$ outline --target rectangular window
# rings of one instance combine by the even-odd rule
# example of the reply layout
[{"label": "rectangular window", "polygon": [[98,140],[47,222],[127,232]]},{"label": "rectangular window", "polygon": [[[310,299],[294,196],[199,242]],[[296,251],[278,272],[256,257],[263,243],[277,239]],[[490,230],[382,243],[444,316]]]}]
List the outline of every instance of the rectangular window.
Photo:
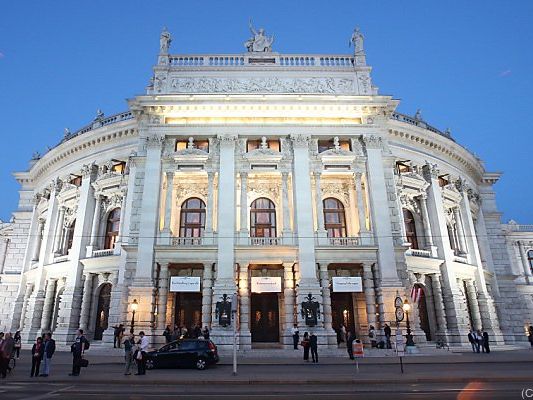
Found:
[{"label": "rectangular window", "polygon": [[122,174],[125,172],[126,164],[126,162],[120,162],[113,165],[112,171],[115,172]]},{"label": "rectangular window", "polygon": [[396,162],[396,167],[399,174],[410,172],[412,171],[412,169],[409,160],[405,160],[407,161],[400,161]]},{"label": "rectangular window", "polygon": [[[318,143],[318,152],[321,153],[325,151],[330,150],[335,148],[335,145],[333,139],[331,140],[319,140]],[[338,144],[340,149],[343,150],[347,151],[351,151],[351,144],[349,140],[339,140]]]},{"label": "rectangular window", "polygon": [[448,175],[441,175],[443,176],[439,176],[438,180],[439,182],[439,186],[442,187],[443,187],[449,184]]},{"label": "rectangular window", "polygon": [[[266,144],[269,149],[276,152],[280,152],[281,148],[280,145],[280,141],[276,139],[271,139],[273,140],[267,140]],[[247,140],[247,152],[262,148],[261,147],[262,141],[260,140]]]},{"label": "rectangular window", "polygon": [[187,147],[188,140],[178,140],[176,143],[176,149],[174,150],[178,151],[185,150]]},{"label": "rectangular window", "polygon": [[80,187],[82,183],[82,177],[80,176],[72,176],[70,182],[72,184],[78,187]]}]

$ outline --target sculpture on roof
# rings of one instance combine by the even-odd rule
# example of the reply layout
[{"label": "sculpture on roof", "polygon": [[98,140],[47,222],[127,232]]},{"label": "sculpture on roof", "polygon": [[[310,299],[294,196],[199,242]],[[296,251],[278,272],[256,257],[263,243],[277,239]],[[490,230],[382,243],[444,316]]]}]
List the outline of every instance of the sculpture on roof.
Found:
[{"label": "sculpture on roof", "polygon": [[353,43],[354,49],[354,54],[357,55],[363,53],[364,53],[364,37],[362,33],[360,31],[358,26],[354,30],[350,40],[349,45],[350,47]]},{"label": "sculpture on roof", "polygon": [[166,27],[164,27],[162,33],[161,31],[160,40],[160,54],[168,54],[169,48],[172,40],[171,36]]},{"label": "sculpture on roof", "polygon": [[248,40],[244,44],[248,52],[272,52],[272,45],[274,40],[274,36],[269,37],[265,35],[265,32],[263,28],[258,29],[260,30],[255,30],[252,24],[252,20],[250,18],[249,23],[249,28],[253,36]]},{"label": "sculpture on roof", "polygon": [[418,121],[422,121],[423,119],[421,109],[417,109],[416,113],[415,114],[414,119]]}]

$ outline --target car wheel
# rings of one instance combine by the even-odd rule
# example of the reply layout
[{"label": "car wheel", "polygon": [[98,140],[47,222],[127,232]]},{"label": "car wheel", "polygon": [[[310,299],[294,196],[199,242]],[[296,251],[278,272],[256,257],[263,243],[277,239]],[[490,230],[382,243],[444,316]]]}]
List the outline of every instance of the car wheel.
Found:
[{"label": "car wheel", "polygon": [[146,362],[146,369],[151,370],[155,368],[155,365],[153,360],[151,359],[147,359]]},{"label": "car wheel", "polygon": [[199,370],[205,370],[207,366],[207,362],[205,358],[198,358],[196,362],[196,368]]}]

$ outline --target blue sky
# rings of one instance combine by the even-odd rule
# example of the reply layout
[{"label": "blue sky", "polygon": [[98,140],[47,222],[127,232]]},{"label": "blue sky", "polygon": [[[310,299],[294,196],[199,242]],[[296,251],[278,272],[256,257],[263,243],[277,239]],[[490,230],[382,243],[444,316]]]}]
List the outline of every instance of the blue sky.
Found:
[{"label": "blue sky", "polygon": [[374,67],[373,78],[383,94],[390,94],[401,101],[398,111],[412,115],[420,107],[425,119],[438,128],[450,127],[457,141],[473,151],[485,161],[488,170],[505,172],[497,187],[499,206],[506,220],[512,218],[522,223],[533,223],[533,192],[530,136],[532,132],[530,95],[533,91],[533,1],[336,1],[275,1],[94,1],[4,1],[0,17],[0,130],[3,141],[0,154],[0,219],[7,220],[18,202],[17,184],[10,174],[14,171],[25,170],[32,153],[58,143],[66,126],[73,131],[88,123],[99,107],[108,115],[127,109],[125,99],[142,93],[149,79],[158,49],[158,38],[162,27],[166,25],[173,35],[172,51],[178,53],[239,53],[244,50],[242,44],[249,36],[247,25],[249,17],[276,37],[274,50],[287,53],[349,53],[348,40],[354,26],[359,25],[364,34],[368,63]]}]

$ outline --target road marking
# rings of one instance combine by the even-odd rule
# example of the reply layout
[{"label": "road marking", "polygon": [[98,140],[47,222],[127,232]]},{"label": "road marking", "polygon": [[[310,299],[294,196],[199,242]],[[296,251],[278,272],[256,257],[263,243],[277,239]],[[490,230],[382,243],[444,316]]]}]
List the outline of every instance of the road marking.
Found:
[{"label": "road marking", "polygon": [[75,388],[75,386],[69,386],[62,388],[46,393],[42,395],[36,396],[27,397],[19,400],[39,400],[53,398],[59,396],[60,393],[67,390]]}]

